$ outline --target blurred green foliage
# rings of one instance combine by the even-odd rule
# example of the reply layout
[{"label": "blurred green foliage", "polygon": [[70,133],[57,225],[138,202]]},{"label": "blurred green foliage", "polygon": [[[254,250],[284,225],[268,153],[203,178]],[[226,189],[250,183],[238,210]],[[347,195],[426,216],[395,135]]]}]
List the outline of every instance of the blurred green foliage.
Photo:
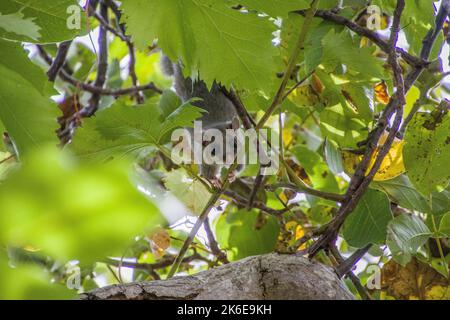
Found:
[{"label": "blurred green foliage", "polygon": [[76,259],[87,265],[100,260],[112,254],[120,254],[135,236],[164,221],[156,207],[142,194],[133,187],[128,178],[129,162],[112,162],[89,166],[80,164],[68,154],[60,152],[53,147],[39,149],[29,156],[20,169],[12,173],[4,183],[0,185],[0,243],[22,247],[29,246],[42,250],[53,257],[62,261]]}]

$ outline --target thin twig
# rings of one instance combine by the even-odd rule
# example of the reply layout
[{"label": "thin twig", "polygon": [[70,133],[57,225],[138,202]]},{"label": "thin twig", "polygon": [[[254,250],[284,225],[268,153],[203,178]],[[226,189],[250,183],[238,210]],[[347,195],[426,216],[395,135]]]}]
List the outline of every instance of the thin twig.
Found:
[{"label": "thin twig", "polygon": [[286,87],[291,76],[294,70],[301,52],[303,49],[306,36],[310,28],[315,14],[317,10],[319,0],[313,0],[310,9],[307,10],[303,24],[297,41],[289,60],[288,65],[284,74],[282,81],[276,94],[271,104],[265,113],[256,126],[256,130],[261,129],[269,118],[280,104],[283,100],[284,95]]},{"label": "thin twig", "polygon": [[299,188],[296,184],[285,182],[281,182],[279,183],[278,183],[266,186],[267,190],[274,190],[277,188],[283,188],[293,190],[300,193],[303,193],[319,197],[320,198],[337,202],[343,202],[346,198],[342,195],[322,191],[306,187]]},{"label": "thin twig", "polygon": [[217,257],[218,260],[225,264],[229,263],[229,261],[226,254],[223,250],[221,250],[216,240],[210,225],[209,219],[208,216],[205,220],[204,227],[208,240],[209,246],[213,255]]},{"label": "thin twig", "polygon": [[[112,96],[116,97],[120,96],[133,94],[138,91],[153,91],[158,94],[162,94],[163,90],[159,88],[152,82],[148,84],[135,87],[124,88],[120,89],[103,88],[87,83],[81,82],[80,80],[76,79],[71,76],[63,69],[61,69],[58,75],[64,81],[68,83],[81,90],[89,92],[95,94],[106,96]],[[37,47],[40,55],[44,60],[47,64],[52,65],[53,60],[42,47],[38,45]]]},{"label": "thin twig", "polygon": [[[259,209],[263,212],[277,217],[287,212],[293,207],[296,205],[289,205],[287,208],[278,210],[267,207],[266,205],[258,201],[254,201],[253,206],[253,208]],[[223,194],[226,196],[230,197],[233,202],[234,202],[238,205],[244,207],[246,207],[248,203],[248,199],[231,190],[225,190]]]},{"label": "thin twig", "polygon": [[340,278],[350,273],[358,261],[369,251],[373,244],[369,244],[364,247],[357,250],[348,258],[339,263],[339,264],[336,268],[336,272]]},{"label": "thin twig", "polygon": [[[108,49],[107,32],[107,28],[101,23],[100,28],[98,41],[99,49],[99,54],[97,71],[97,75],[94,83],[94,87],[103,88],[105,84],[108,66]],[[80,112],[81,117],[90,117],[98,110],[101,94],[93,93],[89,101],[88,107],[83,108]],[[104,3],[100,3],[100,16],[106,21],[108,21],[108,7]]]},{"label": "thin twig", "polygon": [[13,159],[14,157],[15,159],[15,155],[13,154],[1,160],[0,161],[0,165],[8,161],[9,160]]},{"label": "thin twig", "polygon": [[179,252],[167,276],[167,279],[171,278],[177,271],[182,261],[184,256],[189,248],[201,226],[202,226],[207,218],[209,213],[215,204],[219,199],[225,190],[227,189],[230,182],[229,176],[237,167],[236,156],[233,163],[230,167],[229,167],[225,175],[225,179],[221,188],[220,188],[213,193],[205,207],[202,211],[196,222],[194,226],[191,230],[187,238]]},{"label": "thin twig", "polygon": [[[104,261],[106,264],[118,267],[120,265],[123,267],[144,270],[149,272],[165,268],[171,266],[175,259],[175,256],[168,256],[154,263],[142,263],[126,261],[122,261],[110,258]],[[205,258],[196,252],[189,256],[184,258],[181,264],[189,263],[193,261],[198,260],[205,261]]]}]

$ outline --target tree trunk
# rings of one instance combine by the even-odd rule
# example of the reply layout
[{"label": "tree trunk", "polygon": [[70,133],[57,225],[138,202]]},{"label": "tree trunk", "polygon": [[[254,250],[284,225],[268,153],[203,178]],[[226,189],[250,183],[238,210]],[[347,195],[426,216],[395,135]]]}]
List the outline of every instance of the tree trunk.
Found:
[{"label": "tree trunk", "polygon": [[110,286],[98,289],[83,294],[79,297],[84,300],[97,299],[161,300],[172,299],[197,300],[221,299],[228,300],[247,300],[260,299],[275,300],[347,299],[355,299],[331,268],[297,255],[285,255],[272,253],[266,255],[249,257],[239,261],[201,272],[195,275],[174,277],[168,280],[162,280],[147,282],[139,282]]}]

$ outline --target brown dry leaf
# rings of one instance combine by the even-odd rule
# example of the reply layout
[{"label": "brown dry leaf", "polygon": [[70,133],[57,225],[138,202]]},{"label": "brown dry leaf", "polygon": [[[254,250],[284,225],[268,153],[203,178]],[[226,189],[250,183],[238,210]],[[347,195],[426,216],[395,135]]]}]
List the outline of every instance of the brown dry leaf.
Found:
[{"label": "brown dry leaf", "polygon": [[311,181],[308,176],[306,172],[303,167],[293,160],[291,159],[286,159],[287,164],[292,168],[296,175],[307,184],[310,185],[311,185]]},{"label": "brown dry leaf", "polygon": [[350,94],[346,91],[345,90],[341,90],[341,92],[345,98],[347,100],[348,104],[355,113],[358,113],[358,109],[353,99]]},{"label": "brown dry leaf", "polygon": [[314,90],[317,94],[322,94],[325,88],[319,77],[314,73],[313,72],[311,79],[311,85]]},{"label": "brown dry leaf", "polygon": [[387,104],[388,104],[390,100],[390,96],[388,92],[387,86],[384,80],[374,86],[375,96],[376,100],[381,103],[386,105]]},{"label": "brown dry leaf", "polygon": [[165,251],[169,248],[171,243],[171,239],[169,234],[166,229],[161,228],[157,228],[150,234],[149,238],[150,242],[151,250],[154,255],[156,259],[160,258],[164,255]]},{"label": "brown dry leaf", "polygon": [[428,265],[414,258],[404,267],[392,260],[384,265],[381,272],[381,289],[391,296],[397,299],[404,300],[426,299],[427,300],[445,300],[450,299],[450,281],[444,277]]}]

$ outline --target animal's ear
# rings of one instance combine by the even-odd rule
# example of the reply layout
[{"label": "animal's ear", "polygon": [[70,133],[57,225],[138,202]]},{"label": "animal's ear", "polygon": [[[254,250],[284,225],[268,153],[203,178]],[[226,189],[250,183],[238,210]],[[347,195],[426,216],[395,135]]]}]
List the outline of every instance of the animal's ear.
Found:
[{"label": "animal's ear", "polygon": [[240,121],[238,117],[236,116],[234,116],[232,120],[232,121],[231,125],[233,130],[238,130],[240,127]]}]

